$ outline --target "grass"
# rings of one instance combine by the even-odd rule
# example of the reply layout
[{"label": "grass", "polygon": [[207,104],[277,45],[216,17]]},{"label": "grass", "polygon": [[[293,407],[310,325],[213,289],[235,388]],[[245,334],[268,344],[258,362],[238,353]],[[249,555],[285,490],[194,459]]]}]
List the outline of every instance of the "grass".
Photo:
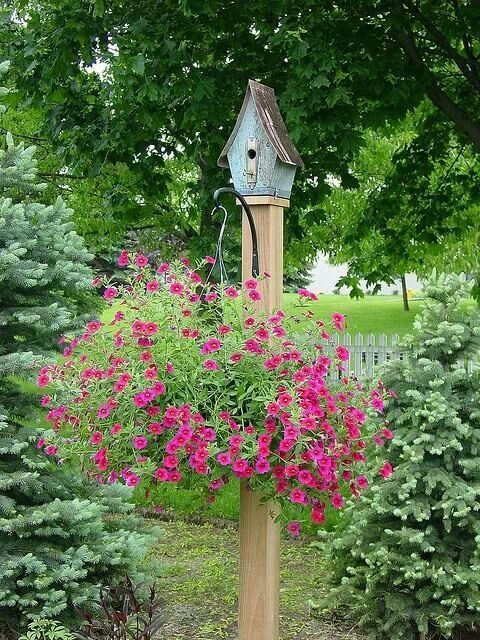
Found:
[{"label": "grass", "polygon": [[[410,312],[404,312],[402,304],[402,298],[398,296],[367,296],[362,299],[356,300],[344,295],[321,295],[317,302],[309,304],[309,308],[313,311],[316,319],[328,320],[335,311],[345,314],[347,321],[347,331],[352,334],[359,333],[370,333],[377,334],[382,333],[403,335],[411,331],[415,315],[421,311],[423,301],[417,300],[410,301]],[[286,311],[293,311],[298,295],[291,293],[284,293],[284,307]],[[106,308],[102,314],[103,321],[108,322],[112,319],[115,312],[121,308],[115,304]]]},{"label": "grass", "polygon": [[[422,300],[410,300],[410,312],[403,311],[402,298],[398,296],[369,296],[356,300],[344,295],[320,295],[318,302],[311,303],[310,308],[318,319],[330,319],[332,312],[340,312],[346,316],[347,324],[347,330],[350,334],[363,333],[379,334],[384,333],[389,335],[394,334],[404,335],[411,331],[415,315],[422,310]],[[295,304],[296,294],[288,294],[284,294],[285,309],[291,309]]]},{"label": "grass", "polygon": [[[232,640],[237,637],[238,551],[238,532],[233,527],[219,528],[210,523],[196,524],[175,521],[162,523],[163,535],[152,551],[151,558],[161,567],[157,576],[158,592],[164,603],[164,623],[157,636],[168,640]],[[315,610],[315,606],[326,593],[326,576],[329,570],[320,550],[306,541],[293,541],[286,539],[281,544],[280,631],[280,640],[346,640],[358,640],[358,636],[345,621],[332,618],[331,614]]]},{"label": "grass", "polygon": [[[197,517],[215,520],[224,520],[239,521],[240,503],[239,481],[231,480],[219,493],[214,503],[208,505],[203,494],[192,489],[184,489],[172,485],[160,484],[152,490],[147,500],[140,489],[134,494],[136,503],[143,507],[161,506],[167,513],[180,514],[190,517]],[[310,536],[316,536],[319,527],[310,522],[309,514],[296,505],[292,504],[283,507],[283,516],[289,520],[297,520],[301,523],[303,533]],[[338,511],[331,507],[327,507],[326,516],[326,523],[321,528],[330,531],[337,529],[340,524],[340,516]]]}]

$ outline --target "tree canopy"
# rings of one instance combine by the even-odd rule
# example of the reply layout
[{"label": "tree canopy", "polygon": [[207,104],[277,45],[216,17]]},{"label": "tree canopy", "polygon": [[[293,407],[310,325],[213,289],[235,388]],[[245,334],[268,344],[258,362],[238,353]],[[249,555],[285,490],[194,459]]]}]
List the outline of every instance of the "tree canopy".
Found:
[{"label": "tree canopy", "polygon": [[[120,0],[54,0],[44,1],[13,0],[15,12],[2,33],[17,73],[18,99],[44,113],[44,130],[71,173],[91,178],[102,176],[99,183],[109,205],[102,223],[95,214],[90,224],[105,225],[111,215],[110,229],[119,233],[130,227],[154,226],[156,233],[187,245],[194,253],[211,247],[213,232],[209,203],[213,189],[227,182],[228,175],[215,164],[233,125],[249,77],[274,86],[289,130],[306,164],[298,175],[287,216],[287,265],[300,265],[321,249],[336,252],[332,237],[343,244],[342,254],[351,264],[349,285],[356,287],[360,276],[374,283],[413,268],[421,270],[446,261],[456,251],[461,268],[476,270],[476,253],[456,250],[466,238],[470,247],[478,236],[480,121],[478,117],[480,102],[480,7],[477,0],[340,0],[334,4],[316,0],[279,0],[274,3],[246,3],[235,0],[172,0],[131,3]],[[367,190],[357,168],[372,142],[372,134],[395,141],[375,188]],[[343,216],[332,216],[332,195],[340,189],[352,197],[362,188],[362,201],[345,224]],[[376,260],[362,259],[365,245]],[[410,137],[401,134],[413,123]]]}]

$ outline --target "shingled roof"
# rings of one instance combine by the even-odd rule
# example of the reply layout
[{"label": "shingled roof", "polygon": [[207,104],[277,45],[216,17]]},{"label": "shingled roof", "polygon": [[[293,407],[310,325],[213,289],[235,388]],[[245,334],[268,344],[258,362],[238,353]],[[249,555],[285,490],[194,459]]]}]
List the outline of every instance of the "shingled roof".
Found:
[{"label": "shingled roof", "polygon": [[218,160],[218,166],[229,168],[227,154],[234,141],[243,118],[250,96],[252,96],[256,110],[266,134],[280,159],[285,163],[302,167],[304,164],[296,148],[290,139],[284,122],[278,107],[275,94],[272,88],[249,79],[243,103],[234,128]]}]

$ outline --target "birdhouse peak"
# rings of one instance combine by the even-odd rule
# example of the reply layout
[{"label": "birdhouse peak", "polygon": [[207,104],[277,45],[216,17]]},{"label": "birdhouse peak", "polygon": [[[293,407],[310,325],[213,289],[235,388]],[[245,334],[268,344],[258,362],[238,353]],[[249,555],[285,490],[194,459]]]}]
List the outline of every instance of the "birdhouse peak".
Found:
[{"label": "birdhouse peak", "polygon": [[303,167],[303,162],[298,152],[290,138],[284,121],[279,110],[274,89],[253,80],[249,80],[243,103],[234,128],[218,160],[218,166],[229,168],[229,152],[246,117],[249,105],[253,105],[257,117],[268,140],[272,146],[281,162],[298,167]]}]

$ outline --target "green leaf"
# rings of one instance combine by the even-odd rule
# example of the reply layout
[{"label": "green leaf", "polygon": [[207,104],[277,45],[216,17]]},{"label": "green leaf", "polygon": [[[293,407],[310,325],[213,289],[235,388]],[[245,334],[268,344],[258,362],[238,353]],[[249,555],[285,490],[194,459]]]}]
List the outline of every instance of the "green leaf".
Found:
[{"label": "green leaf", "polygon": [[101,17],[103,16],[105,11],[105,7],[104,0],[93,0],[93,16],[96,17]]},{"label": "green leaf", "polygon": [[137,75],[141,75],[143,76],[145,72],[145,59],[143,55],[144,54],[138,54],[137,56],[132,59],[132,69]]}]

